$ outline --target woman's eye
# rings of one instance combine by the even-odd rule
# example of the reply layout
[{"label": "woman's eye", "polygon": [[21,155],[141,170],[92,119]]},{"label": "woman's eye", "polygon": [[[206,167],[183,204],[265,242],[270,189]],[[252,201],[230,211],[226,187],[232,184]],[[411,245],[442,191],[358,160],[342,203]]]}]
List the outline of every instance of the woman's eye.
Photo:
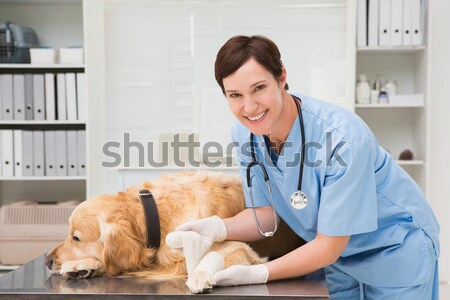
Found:
[{"label": "woman's eye", "polygon": [[77,236],[73,236],[73,240],[77,242],[80,242],[80,240]]},{"label": "woman's eye", "polygon": [[255,87],[255,91],[257,91],[261,90],[265,88],[265,85],[259,85]]},{"label": "woman's eye", "polygon": [[236,98],[240,96],[239,94],[235,93],[231,94],[228,96],[231,98]]}]

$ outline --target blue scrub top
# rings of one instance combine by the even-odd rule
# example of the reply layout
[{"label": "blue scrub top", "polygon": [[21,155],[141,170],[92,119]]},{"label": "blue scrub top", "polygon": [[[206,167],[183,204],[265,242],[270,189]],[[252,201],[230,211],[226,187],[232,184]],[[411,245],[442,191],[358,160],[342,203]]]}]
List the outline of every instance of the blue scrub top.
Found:
[{"label": "blue scrub top", "polygon": [[[432,269],[439,254],[439,225],[421,190],[415,182],[395,161],[389,153],[379,146],[375,137],[366,124],[355,114],[339,106],[303,95],[294,94],[302,100],[302,113],[305,127],[306,155],[303,177],[302,190],[308,197],[308,205],[303,209],[295,209],[290,202],[290,195],[297,190],[301,152],[301,134],[297,117],[275,164],[267,148],[263,136],[254,136],[256,158],[264,164],[268,173],[277,214],[305,241],[311,241],[319,233],[330,236],[351,236],[347,246],[334,266],[365,284],[389,287],[411,286],[421,284],[430,278]],[[239,163],[247,206],[252,207],[246,182],[246,167],[252,160],[250,149],[250,131],[237,120],[232,129],[233,141],[237,143],[236,156]],[[268,191],[259,167],[252,167],[252,182],[255,207],[270,205]]]}]

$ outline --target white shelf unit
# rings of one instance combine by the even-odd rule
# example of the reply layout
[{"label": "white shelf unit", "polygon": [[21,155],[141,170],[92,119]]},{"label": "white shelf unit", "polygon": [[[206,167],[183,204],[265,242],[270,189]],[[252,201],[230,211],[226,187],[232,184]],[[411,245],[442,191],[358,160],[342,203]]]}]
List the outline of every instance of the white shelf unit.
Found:
[{"label": "white shelf unit", "polygon": [[12,64],[0,64],[0,68],[3,69],[26,69],[30,70],[37,69],[84,69],[86,65],[82,64],[31,64],[16,64],[10,63]]},{"label": "white shelf unit", "polygon": [[[368,125],[372,130],[381,146],[388,150],[401,166],[413,177],[427,195],[428,177],[427,164],[429,151],[428,146],[428,137],[427,133],[429,129],[428,104],[430,100],[428,96],[428,53],[427,44],[418,46],[386,47],[361,47],[356,49],[356,78],[361,74],[365,74],[372,85],[377,75],[382,75],[383,84],[385,80],[395,80],[397,84],[397,95],[408,95],[423,94],[425,99],[423,103],[412,102],[380,104],[376,103],[366,104],[355,104],[355,111]],[[400,153],[406,149],[411,150],[414,156],[412,161],[398,160]]]},{"label": "white shelf unit", "polygon": [[[84,33],[83,22],[83,6],[81,0],[63,1],[35,0],[37,1],[0,1],[0,24],[9,21],[34,29],[37,35],[41,46],[58,48],[84,45],[83,37]],[[31,177],[0,177],[0,206],[19,200],[37,200],[41,202],[49,202],[77,199],[86,200],[87,176],[35,176]],[[80,73],[85,72],[86,64],[38,64],[12,63],[10,64],[0,64],[0,73],[4,74],[47,73]],[[10,121],[0,120],[0,129],[45,130],[87,130],[87,122],[77,121],[48,121],[44,120]]]}]

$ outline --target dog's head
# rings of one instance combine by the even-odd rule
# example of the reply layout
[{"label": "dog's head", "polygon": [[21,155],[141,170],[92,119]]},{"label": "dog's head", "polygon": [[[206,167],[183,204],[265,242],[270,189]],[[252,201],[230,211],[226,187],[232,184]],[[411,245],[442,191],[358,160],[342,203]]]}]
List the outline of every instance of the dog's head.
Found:
[{"label": "dog's head", "polygon": [[65,241],[52,251],[46,258],[46,265],[55,273],[59,273],[70,278],[84,278],[105,272],[111,276],[115,276],[125,271],[138,271],[142,265],[150,265],[154,258],[156,250],[147,248],[146,244],[145,227],[146,226],[141,204],[136,191],[128,191],[112,195],[105,195],[85,201],[76,208],[69,219],[70,227],[69,233]]}]

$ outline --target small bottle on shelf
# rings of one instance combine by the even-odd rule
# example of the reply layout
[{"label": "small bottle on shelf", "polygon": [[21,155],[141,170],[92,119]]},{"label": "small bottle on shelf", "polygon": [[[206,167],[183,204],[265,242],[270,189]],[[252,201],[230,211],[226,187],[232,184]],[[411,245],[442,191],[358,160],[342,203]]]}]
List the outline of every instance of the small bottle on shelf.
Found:
[{"label": "small bottle on shelf", "polygon": [[362,104],[369,104],[370,102],[370,85],[365,74],[361,74],[358,81],[356,88],[356,99],[357,103]]},{"label": "small bottle on shelf", "polygon": [[395,80],[388,80],[385,84],[386,91],[389,97],[396,95],[397,91],[397,84]]},{"label": "small bottle on shelf", "polygon": [[381,88],[378,97],[378,103],[381,104],[387,104],[389,103],[389,99],[388,95],[384,86],[382,87]]}]

